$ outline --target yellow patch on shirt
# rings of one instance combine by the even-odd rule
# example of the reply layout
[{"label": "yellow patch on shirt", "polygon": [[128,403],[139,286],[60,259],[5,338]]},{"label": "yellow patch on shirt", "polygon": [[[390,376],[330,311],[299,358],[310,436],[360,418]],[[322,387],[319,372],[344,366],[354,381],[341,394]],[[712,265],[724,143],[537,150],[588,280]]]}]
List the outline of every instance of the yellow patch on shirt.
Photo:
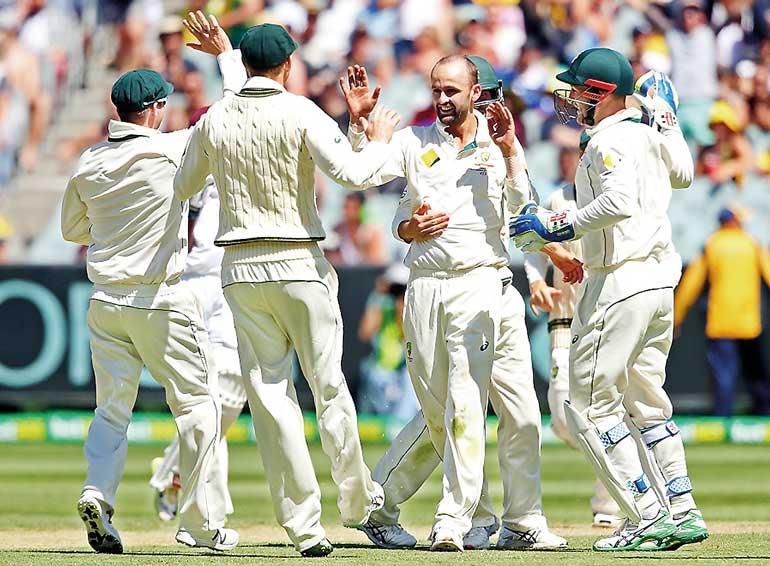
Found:
[{"label": "yellow patch on shirt", "polygon": [[430,149],[421,155],[421,159],[426,166],[430,168],[437,162],[441,159],[439,157],[434,149]]},{"label": "yellow patch on shirt", "polygon": [[611,171],[615,169],[616,165],[612,155],[613,154],[609,153],[603,158],[603,163],[606,168],[606,169]]}]

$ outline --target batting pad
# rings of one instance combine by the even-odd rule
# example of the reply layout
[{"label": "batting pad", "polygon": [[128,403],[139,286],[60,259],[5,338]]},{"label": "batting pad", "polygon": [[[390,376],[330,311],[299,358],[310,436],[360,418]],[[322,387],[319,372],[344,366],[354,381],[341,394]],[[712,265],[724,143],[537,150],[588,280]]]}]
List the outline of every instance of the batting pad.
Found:
[{"label": "batting pad", "polygon": [[596,431],[570,403],[565,400],[564,405],[567,426],[578,447],[582,451],[596,471],[597,475],[607,489],[610,495],[618,504],[622,510],[632,522],[637,523],[641,520],[641,514],[634,499],[607,456],[605,448]]}]

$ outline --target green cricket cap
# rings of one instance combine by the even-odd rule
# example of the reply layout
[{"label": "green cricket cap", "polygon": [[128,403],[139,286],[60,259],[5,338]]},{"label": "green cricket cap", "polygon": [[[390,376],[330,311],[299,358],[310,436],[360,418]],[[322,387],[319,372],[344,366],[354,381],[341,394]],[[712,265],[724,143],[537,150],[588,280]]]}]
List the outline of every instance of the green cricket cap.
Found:
[{"label": "green cricket cap", "polygon": [[556,75],[557,79],[567,84],[581,86],[592,86],[606,90],[612,90],[611,86],[616,86],[612,94],[631,95],[634,91],[634,77],[633,70],[629,61],[625,56],[612,49],[599,47],[588,49],[580,53],[570,64],[567,70]]},{"label": "green cricket cap", "polygon": [[165,98],[174,91],[173,85],[165,80],[158,72],[148,69],[137,69],[128,72],[119,77],[112,87],[111,100],[119,111],[132,112],[141,111],[154,102]]},{"label": "green cricket cap", "polygon": [[244,63],[255,70],[264,70],[273,68],[285,62],[293,52],[297,49],[298,45],[285,29],[279,25],[266,23],[249,28],[242,38],[239,46]]},{"label": "green cricket cap", "polygon": [[490,63],[485,59],[479,56],[471,55],[467,55],[466,59],[470,61],[476,68],[477,72],[477,83],[481,86],[483,90],[498,88],[499,84],[498,79],[494,70]]}]

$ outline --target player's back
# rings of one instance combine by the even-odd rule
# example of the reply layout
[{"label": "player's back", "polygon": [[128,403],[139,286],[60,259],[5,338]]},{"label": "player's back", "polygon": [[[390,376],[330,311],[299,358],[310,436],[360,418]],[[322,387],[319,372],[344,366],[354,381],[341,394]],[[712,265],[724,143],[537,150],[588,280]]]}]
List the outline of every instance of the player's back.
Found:
[{"label": "player's back", "polygon": [[83,153],[71,182],[75,184],[79,197],[86,207],[92,241],[87,254],[87,266],[90,279],[97,284],[158,284],[179,276],[183,270],[187,244],[186,226],[181,226],[187,205],[174,198],[173,179],[185,141],[190,133],[186,131],[163,134],[149,128],[113,121],[110,125],[110,140],[90,147]]},{"label": "player's back", "polygon": [[309,113],[321,112],[309,99],[280,90],[266,88],[242,90],[237,96],[229,97],[213,105],[201,121],[205,148],[220,197],[220,226],[217,243],[271,240],[313,241],[323,239],[325,235],[316,206],[314,183],[315,166],[305,140],[306,123]]},{"label": "player's back", "polygon": [[661,137],[649,127],[629,118],[635,116],[637,112],[627,111],[605,119],[589,133],[591,138],[580,161],[576,175],[577,203],[579,208],[584,208],[603,193],[610,193],[610,207],[604,212],[618,221],[600,230],[590,231],[583,235],[582,242],[584,261],[588,268],[611,268],[629,260],[639,260],[652,256],[662,260],[676,253],[671,238],[671,225],[667,214],[672,192],[668,169],[662,155]]}]

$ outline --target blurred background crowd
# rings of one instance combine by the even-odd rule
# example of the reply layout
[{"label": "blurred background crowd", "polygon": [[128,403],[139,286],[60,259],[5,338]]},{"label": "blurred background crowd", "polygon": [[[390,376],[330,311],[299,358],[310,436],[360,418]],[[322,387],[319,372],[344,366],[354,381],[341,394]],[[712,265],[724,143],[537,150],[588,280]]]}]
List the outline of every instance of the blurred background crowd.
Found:
[{"label": "blurred background crowd", "polygon": [[[427,74],[436,60],[449,53],[480,54],[492,63],[506,90],[506,101],[516,117],[518,136],[524,147],[532,181],[542,196],[572,180],[578,157],[579,126],[559,124],[553,111],[552,92],[559,86],[554,77],[580,50],[599,45],[611,46],[629,56],[637,75],[652,69],[670,74],[680,96],[679,120],[697,163],[697,178],[691,190],[676,193],[671,208],[675,242],[686,263],[698,261],[711,234],[724,227],[722,211],[730,210],[741,229],[763,248],[770,239],[770,0],[475,0],[113,0],[0,0],[0,261],[18,263],[78,263],[81,251],[64,244],[58,234],[58,203],[74,161],[85,146],[106,138],[106,125],[114,110],[108,100],[109,86],[119,73],[139,66],[157,70],[175,85],[164,129],[173,130],[190,126],[221,93],[216,60],[186,47],[182,18],[190,9],[215,14],[236,47],[245,29],[260,22],[282,23],[301,45],[294,57],[289,90],[312,98],[346,131],[348,118],[337,81],[349,64],[365,65],[374,84],[382,85],[381,103],[400,112],[403,125],[429,123],[434,120]],[[336,266],[388,266],[399,263],[404,248],[391,237],[389,224],[403,185],[398,180],[370,192],[350,194],[320,175],[318,205],[329,235],[324,245]],[[388,270],[373,291],[367,306],[386,313],[361,321],[360,339],[372,342],[374,355],[365,363],[403,369],[403,355],[393,354],[385,330],[392,322],[403,275]],[[513,264],[521,264],[521,254],[513,252]]]}]

